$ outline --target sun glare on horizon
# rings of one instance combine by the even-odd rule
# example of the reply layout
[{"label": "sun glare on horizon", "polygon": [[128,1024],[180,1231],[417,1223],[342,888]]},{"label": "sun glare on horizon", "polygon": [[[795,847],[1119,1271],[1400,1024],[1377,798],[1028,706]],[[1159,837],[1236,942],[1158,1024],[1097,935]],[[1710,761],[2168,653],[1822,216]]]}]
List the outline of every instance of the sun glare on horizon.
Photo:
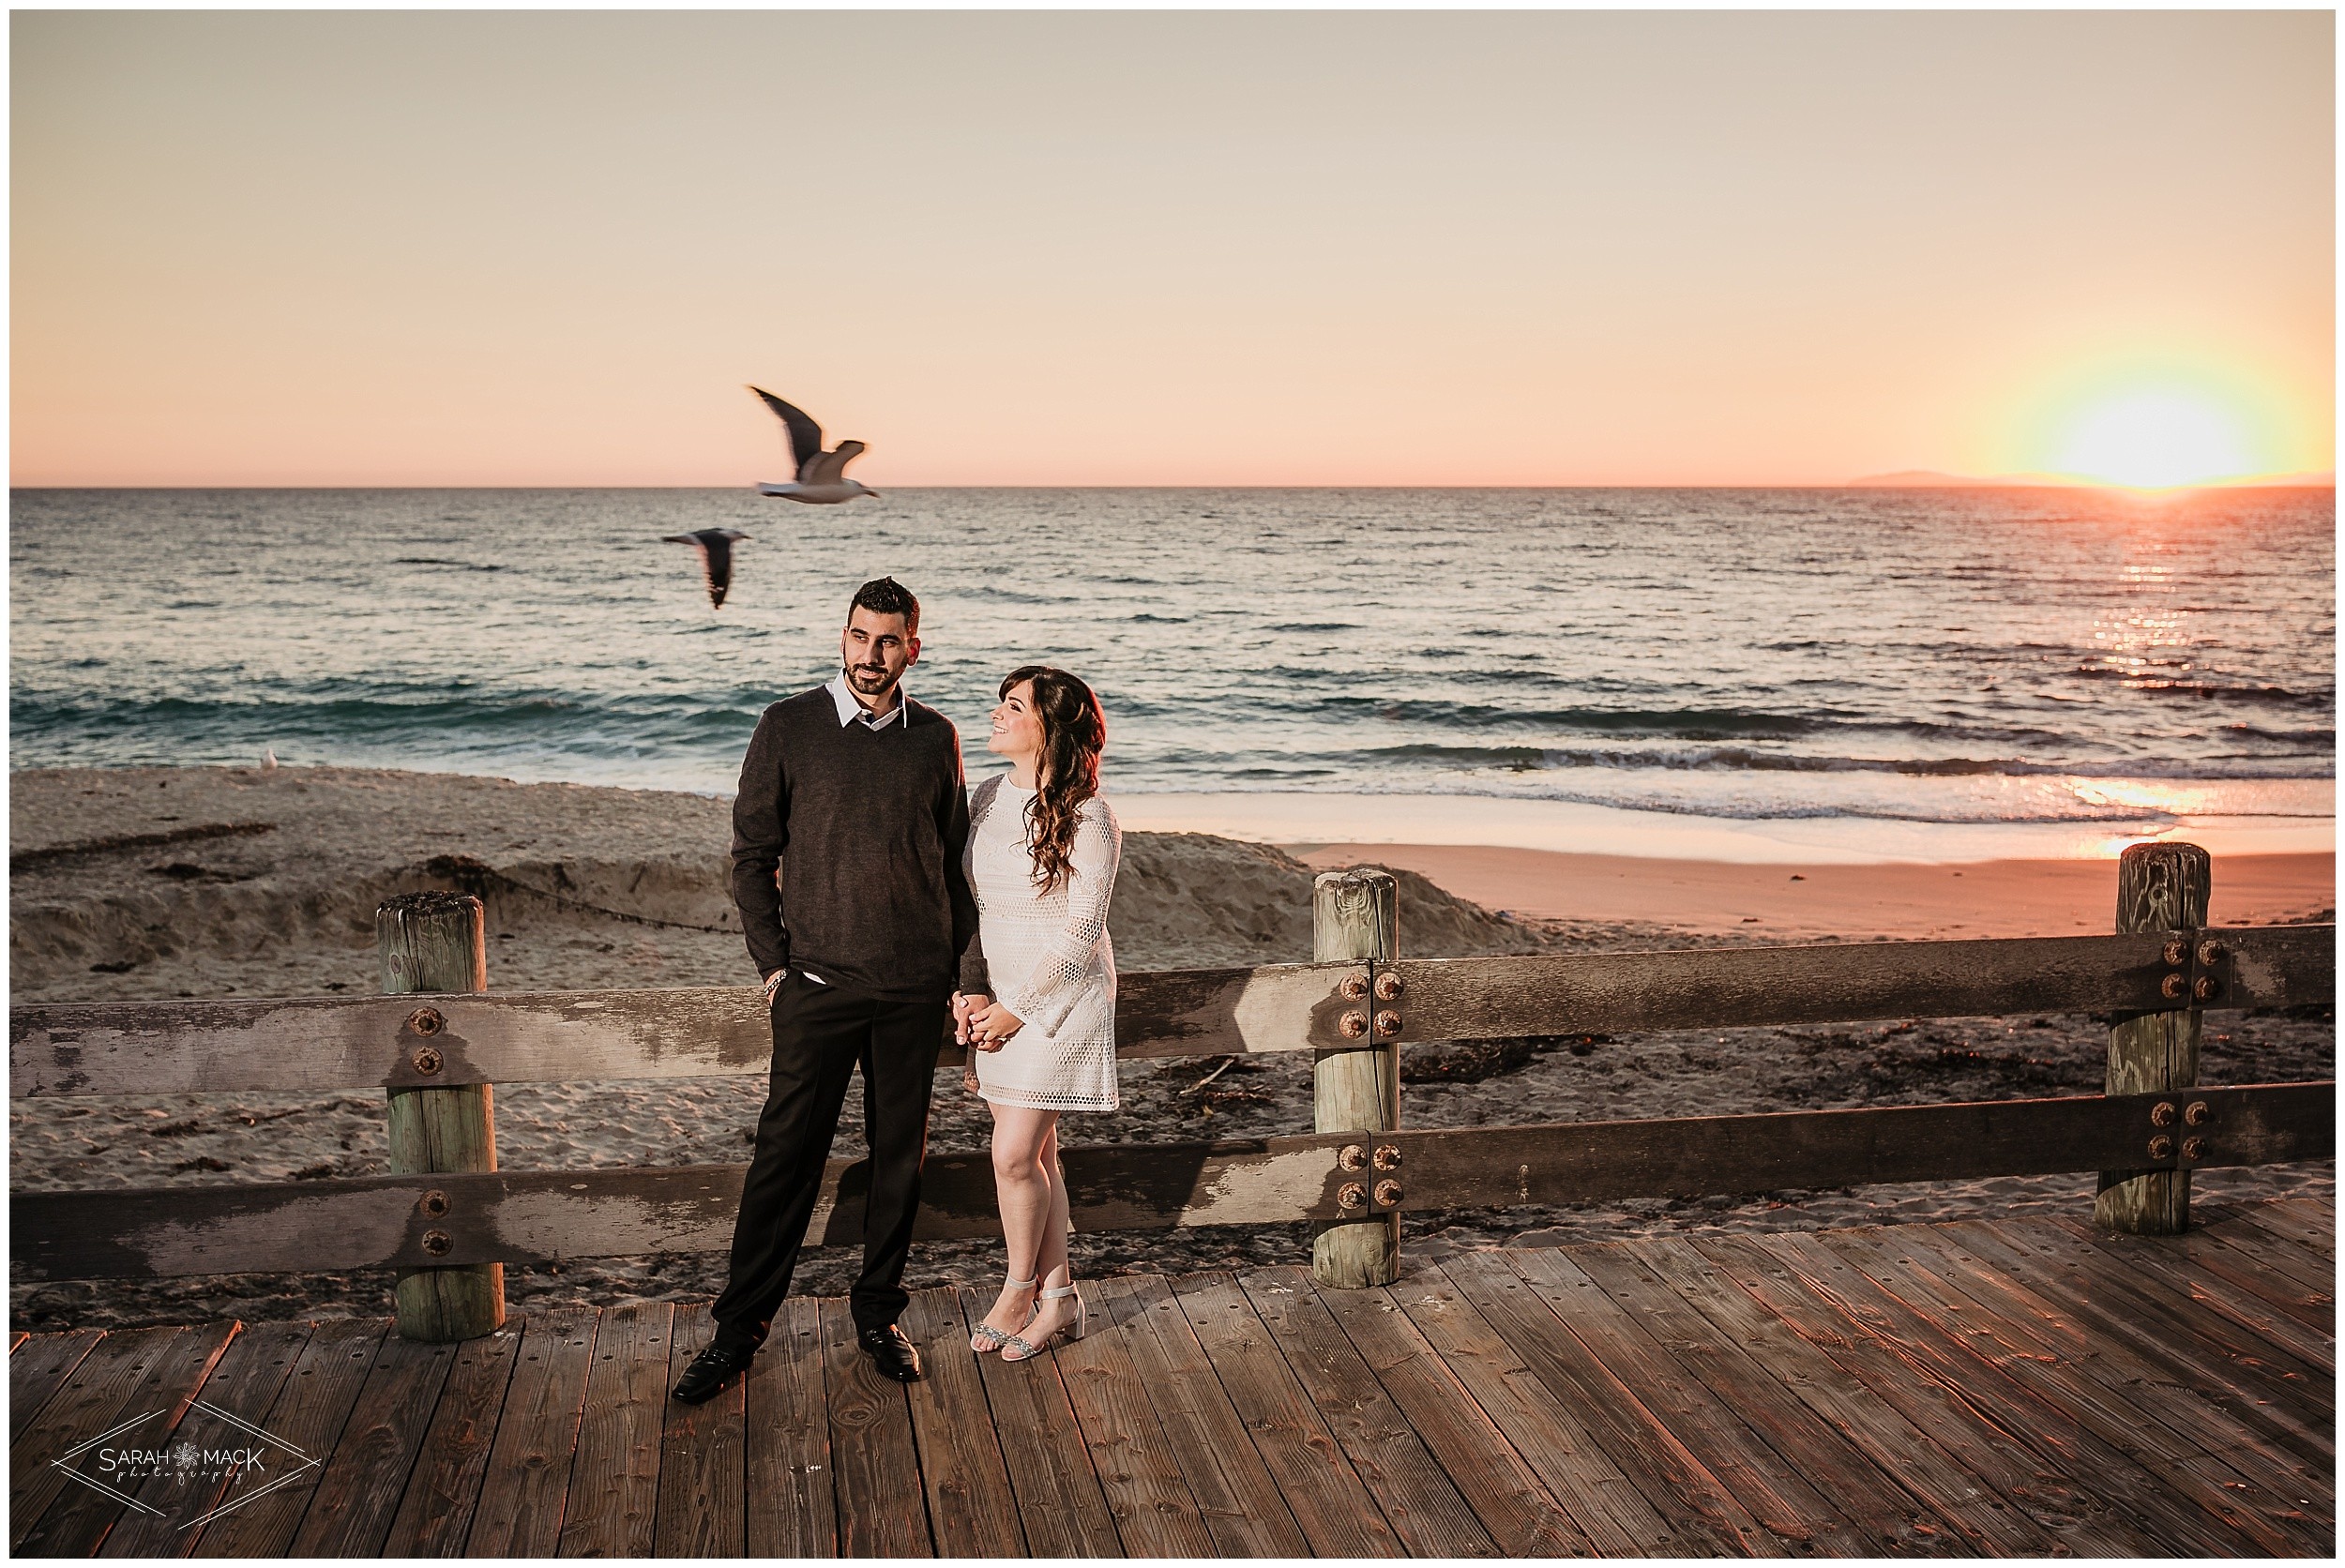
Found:
[{"label": "sun glare on horizon", "polygon": [[2308,395],[2273,369],[2240,354],[2188,351],[2157,354],[2124,354],[2072,362],[2068,370],[2037,381],[2035,391],[2005,407],[1999,447],[2002,472],[2050,481],[2152,491],[2262,481],[2327,466],[2326,445],[2314,439]]},{"label": "sun glare on horizon", "polygon": [[2245,422],[2234,412],[2201,393],[2176,388],[2144,388],[2112,395],[2080,411],[2053,449],[2050,469],[2064,475],[2135,489],[2156,490],[2238,478],[2256,473],[2260,469]]}]

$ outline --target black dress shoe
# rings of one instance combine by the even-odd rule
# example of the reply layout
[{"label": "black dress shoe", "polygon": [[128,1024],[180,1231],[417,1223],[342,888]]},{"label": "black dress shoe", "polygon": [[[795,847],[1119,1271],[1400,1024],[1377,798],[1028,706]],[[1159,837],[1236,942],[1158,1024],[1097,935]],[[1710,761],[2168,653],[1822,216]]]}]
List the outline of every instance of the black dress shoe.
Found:
[{"label": "black dress shoe", "polygon": [[920,1380],[922,1374],[918,1353],[915,1348],[895,1324],[878,1328],[865,1328],[858,1333],[858,1343],[883,1375],[902,1382]]},{"label": "black dress shoe", "polygon": [[714,1396],[749,1365],[756,1352],[753,1348],[711,1344],[689,1364],[672,1392],[672,1398],[683,1404],[699,1404]]}]

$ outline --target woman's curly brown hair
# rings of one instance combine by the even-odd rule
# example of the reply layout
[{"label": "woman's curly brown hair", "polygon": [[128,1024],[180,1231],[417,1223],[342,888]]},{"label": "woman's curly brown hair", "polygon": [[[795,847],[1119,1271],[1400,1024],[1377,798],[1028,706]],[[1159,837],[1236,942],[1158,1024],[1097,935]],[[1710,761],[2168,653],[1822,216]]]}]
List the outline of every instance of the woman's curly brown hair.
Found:
[{"label": "woman's curly brown hair", "polygon": [[1049,666],[1024,666],[1011,671],[1001,684],[1000,695],[1005,701],[1021,683],[1031,683],[1030,704],[1041,726],[1042,743],[1036,767],[1036,790],[1026,808],[1036,882],[1046,892],[1057,889],[1068,877],[1073,842],[1082,805],[1097,793],[1099,763],[1107,731],[1102,709],[1093,690],[1077,676]]}]

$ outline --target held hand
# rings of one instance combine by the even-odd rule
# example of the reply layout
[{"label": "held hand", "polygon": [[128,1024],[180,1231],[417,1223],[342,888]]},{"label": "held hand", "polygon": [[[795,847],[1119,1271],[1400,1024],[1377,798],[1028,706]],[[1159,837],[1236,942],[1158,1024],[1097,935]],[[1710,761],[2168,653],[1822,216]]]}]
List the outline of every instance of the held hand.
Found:
[{"label": "held hand", "polygon": [[956,1043],[966,1047],[970,1042],[970,1033],[968,1020],[972,998],[956,990],[951,997],[951,1016],[954,1023]]},{"label": "held hand", "polygon": [[998,1050],[1006,1041],[1014,1036],[1023,1026],[1023,1020],[1000,1003],[993,1002],[981,1008],[973,1008],[970,1015],[970,1026],[978,1049]]}]

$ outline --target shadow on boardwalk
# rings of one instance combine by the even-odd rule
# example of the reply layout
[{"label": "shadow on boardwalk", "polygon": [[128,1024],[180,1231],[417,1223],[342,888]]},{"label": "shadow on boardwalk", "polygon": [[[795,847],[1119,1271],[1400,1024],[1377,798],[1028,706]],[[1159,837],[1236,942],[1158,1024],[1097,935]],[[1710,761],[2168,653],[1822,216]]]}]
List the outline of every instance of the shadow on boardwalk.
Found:
[{"label": "shadow on boardwalk", "polygon": [[701,1408],[670,1406],[665,1389],[710,1332],[704,1303],[543,1311],[461,1347],[407,1344],[382,1319],[11,1335],[12,1548],[32,1555],[2331,1555],[2334,1549],[2334,1200],[2296,1199],[2216,1211],[2184,1238],[2110,1238],[2071,1221],[1973,1222],[1473,1253],[1411,1271],[1389,1290],[1320,1291],[1299,1268],[1086,1282],[1089,1335],[1027,1366],[966,1352],[967,1324],[987,1306],[943,1289],[918,1293],[904,1320],[930,1372],[908,1390],[868,1370],[840,1300],[793,1300],[748,1380]]}]

